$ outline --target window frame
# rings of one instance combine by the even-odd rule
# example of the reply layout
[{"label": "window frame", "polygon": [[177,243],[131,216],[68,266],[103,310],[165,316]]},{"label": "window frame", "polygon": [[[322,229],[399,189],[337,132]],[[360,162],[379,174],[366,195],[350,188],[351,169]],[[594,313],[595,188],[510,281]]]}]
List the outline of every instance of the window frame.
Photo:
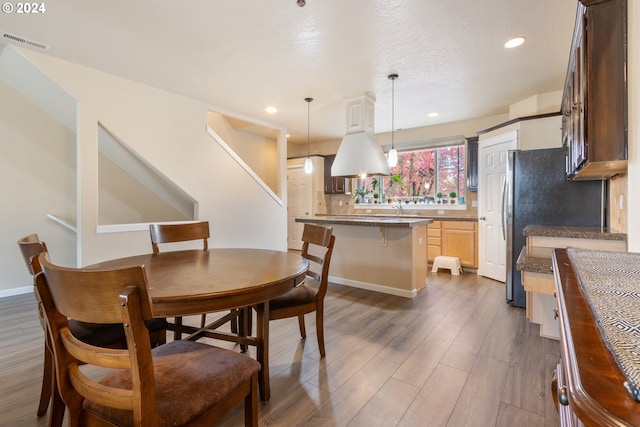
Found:
[{"label": "window frame", "polygon": [[[364,197],[358,195],[355,191],[361,187],[362,178],[354,178],[352,184],[354,191],[353,196],[356,200],[356,208],[375,209],[384,209],[402,202],[406,209],[428,210],[432,209],[445,210],[466,210],[467,176],[468,172],[467,163],[468,149],[465,137],[457,136],[435,143],[421,142],[396,145],[400,164],[403,154],[410,152],[434,150],[435,171],[433,168],[433,185],[435,189],[430,188],[427,194],[410,195],[402,196],[394,194],[391,198],[391,204],[386,200],[382,200],[383,193],[389,192],[388,185],[393,176],[369,176],[365,178],[370,182],[377,179],[385,187],[377,192],[380,194],[377,203],[373,197],[372,184],[368,185],[369,193]],[[453,189],[457,194],[455,202],[451,204],[450,197],[446,193],[439,204],[435,195],[442,187],[442,183],[438,183],[438,177],[442,159],[439,149],[462,148],[462,153],[457,153],[458,164],[455,170],[457,189]]]}]

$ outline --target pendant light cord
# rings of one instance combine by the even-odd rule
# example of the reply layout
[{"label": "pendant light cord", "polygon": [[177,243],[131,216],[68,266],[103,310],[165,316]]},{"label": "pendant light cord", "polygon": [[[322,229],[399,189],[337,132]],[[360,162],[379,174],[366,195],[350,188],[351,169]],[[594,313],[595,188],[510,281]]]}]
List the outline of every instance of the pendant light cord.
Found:
[{"label": "pendant light cord", "polygon": [[395,81],[395,77],[392,77],[392,124],[391,122],[392,128],[391,136],[392,138],[392,149],[394,149],[394,133],[395,125],[394,127],[395,109],[395,97],[394,93]]},{"label": "pendant light cord", "polygon": [[398,78],[398,74],[393,74],[388,75],[388,77],[392,82],[392,121],[391,125],[392,129],[391,131],[392,145],[391,149],[394,149],[394,130],[395,126],[394,122],[395,114],[395,79]]}]

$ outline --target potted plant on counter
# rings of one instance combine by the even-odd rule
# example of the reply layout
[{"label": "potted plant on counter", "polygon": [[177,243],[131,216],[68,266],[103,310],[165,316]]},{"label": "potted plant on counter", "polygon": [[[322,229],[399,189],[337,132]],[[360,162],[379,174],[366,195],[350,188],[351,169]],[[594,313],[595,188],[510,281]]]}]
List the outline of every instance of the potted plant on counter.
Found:
[{"label": "potted plant on counter", "polygon": [[355,203],[360,203],[364,202],[364,199],[368,192],[364,186],[363,187],[357,188],[353,191],[353,198],[355,199]]},{"label": "potted plant on counter", "polygon": [[451,204],[454,204],[457,197],[457,193],[454,191],[453,191],[449,193],[450,201]]},{"label": "potted plant on counter", "polygon": [[443,193],[442,192],[438,192],[436,193],[437,203],[439,204],[443,203],[442,202]]}]

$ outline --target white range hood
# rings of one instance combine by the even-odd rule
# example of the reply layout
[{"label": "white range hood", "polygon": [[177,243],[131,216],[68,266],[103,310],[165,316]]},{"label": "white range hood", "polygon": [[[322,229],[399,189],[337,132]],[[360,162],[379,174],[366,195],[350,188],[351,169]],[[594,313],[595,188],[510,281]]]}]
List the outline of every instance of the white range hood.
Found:
[{"label": "white range hood", "polygon": [[339,147],[331,169],[331,175],[356,178],[365,175],[391,175],[386,157],[374,134],[374,118],[375,102],[373,98],[368,95],[346,100],[346,133]]}]

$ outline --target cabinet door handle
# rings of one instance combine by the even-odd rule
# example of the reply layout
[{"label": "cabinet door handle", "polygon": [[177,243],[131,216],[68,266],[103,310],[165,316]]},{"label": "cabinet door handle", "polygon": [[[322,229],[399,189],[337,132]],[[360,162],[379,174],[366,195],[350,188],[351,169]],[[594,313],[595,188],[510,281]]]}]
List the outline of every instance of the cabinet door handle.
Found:
[{"label": "cabinet door handle", "polygon": [[482,220],[484,220],[482,221],[486,220],[486,216],[482,216],[477,219]]},{"label": "cabinet door handle", "polygon": [[560,404],[564,406],[569,406],[569,402],[568,393],[565,385],[558,390],[558,400]]},{"label": "cabinet door handle", "polygon": [[507,241],[506,240],[506,224],[507,220],[506,215],[507,215],[505,203],[507,194],[507,185],[506,176],[503,180],[503,185],[501,199],[501,204],[502,228],[503,240]]}]

